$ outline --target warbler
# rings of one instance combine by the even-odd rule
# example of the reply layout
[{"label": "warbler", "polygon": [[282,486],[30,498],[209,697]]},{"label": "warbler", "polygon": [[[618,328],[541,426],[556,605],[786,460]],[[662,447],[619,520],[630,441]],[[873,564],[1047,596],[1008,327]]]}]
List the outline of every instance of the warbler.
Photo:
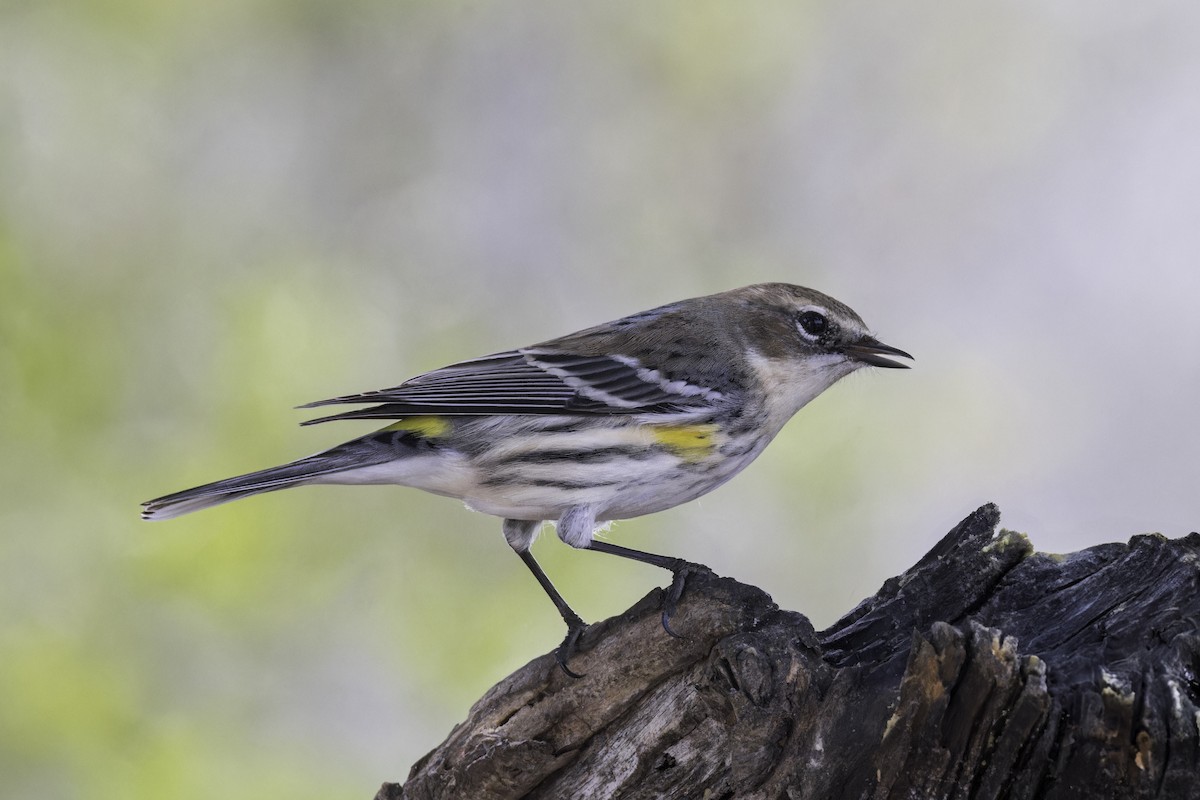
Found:
[{"label": "warbler", "polygon": [[653,513],[693,500],[725,483],[754,460],[795,413],[838,380],[864,366],[907,368],[887,356],[913,357],[872,337],[858,313],[819,291],[784,283],[765,283],[672,303],[538,344],[463,361],[415,377],[395,387],[309,403],[303,407],[367,405],[309,421],[305,425],[337,420],[395,420],[382,429],[294,462],[178,492],[144,503],[143,519],[160,520],[261,493],[307,484],[399,484],[463,500],[470,508],[502,518],[503,535],[552,600],[568,628],[555,657],[564,671],[586,625],[565,601],[529,551],[544,521],[554,521],[559,538],[572,547],[608,553],[665,568],[674,574],[661,617],[666,632],[688,576],[708,567],[684,560],[631,549],[593,538],[601,523]]}]

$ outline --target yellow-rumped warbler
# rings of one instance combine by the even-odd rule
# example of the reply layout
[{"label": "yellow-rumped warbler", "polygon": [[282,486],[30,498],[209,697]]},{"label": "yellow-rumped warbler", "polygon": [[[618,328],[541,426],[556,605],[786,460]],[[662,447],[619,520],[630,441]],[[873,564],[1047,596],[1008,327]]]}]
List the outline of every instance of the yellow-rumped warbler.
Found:
[{"label": "yellow-rumped warbler", "polygon": [[304,484],[398,484],[461,499],[472,509],[503,518],[503,534],[558,608],[569,630],[556,655],[563,671],[585,624],[571,609],[530,554],[530,547],[544,521],[556,521],[558,536],[569,545],[630,558],[670,570],[674,576],[664,604],[663,625],[670,634],[669,619],[689,573],[708,568],[679,559],[650,554],[593,539],[599,523],[661,511],[696,498],[720,486],[749,464],[798,410],[839,379],[863,366],[906,367],[884,356],[912,357],[871,337],[859,315],[845,305],[817,291],[784,283],[767,283],[673,303],[532,346],[461,362],[413,378],[397,387],[310,403],[302,408],[339,404],[373,404],[304,423],[357,419],[398,420],[383,429],[298,461],[161,497],[144,504],[143,519],[164,519],[251,495]]}]

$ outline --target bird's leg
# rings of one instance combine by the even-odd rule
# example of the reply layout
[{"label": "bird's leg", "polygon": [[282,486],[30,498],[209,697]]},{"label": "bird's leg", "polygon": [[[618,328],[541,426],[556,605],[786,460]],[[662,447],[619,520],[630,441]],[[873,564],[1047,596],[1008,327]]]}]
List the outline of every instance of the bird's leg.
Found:
[{"label": "bird's leg", "polygon": [[573,678],[581,678],[580,674],[573,672],[566,664],[574,652],[580,637],[587,625],[571,608],[533,557],[530,548],[543,522],[539,521],[505,519],[503,523],[503,532],[509,544],[527,566],[556,607],[567,626],[568,631],[566,636],[556,652],[556,661],[565,674]]},{"label": "bird's leg", "polygon": [[567,635],[556,651],[556,661],[564,673],[573,678],[582,678],[582,675],[571,670],[568,666],[568,661],[574,652],[580,637],[587,625],[570,607],[528,550],[519,550],[518,554],[555,605],[567,626],[568,630]]},{"label": "bird's leg", "polygon": [[586,545],[587,549],[610,554],[634,560],[671,571],[673,575],[673,579],[664,599],[662,617],[662,626],[667,633],[676,638],[683,638],[670,627],[670,620],[683,593],[687,579],[690,575],[703,574],[711,574],[711,569],[704,565],[677,558],[659,555],[624,547],[606,542],[593,540]]}]

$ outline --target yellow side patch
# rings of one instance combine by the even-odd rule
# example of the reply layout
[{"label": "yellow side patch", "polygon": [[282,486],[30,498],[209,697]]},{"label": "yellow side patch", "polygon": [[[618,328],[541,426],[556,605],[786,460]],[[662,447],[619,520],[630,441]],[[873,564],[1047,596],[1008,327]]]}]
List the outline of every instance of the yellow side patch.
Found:
[{"label": "yellow side patch", "polygon": [[388,431],[402,431],[414,433],[425,438],[435,438],[446,435],[449,431],[451,426],[450,422],[444,417],[433,415],[417,415],[400,420],[381,430]]},{"label": "yellow side patch", "polygon": [[717,444],[715,437],[719,427],[715,424],[708,423],[704,424],[655,426],[652,430],[652,435],[656,443],[665,448],[686,462],[697,462],[702,460],[713,452]]}]

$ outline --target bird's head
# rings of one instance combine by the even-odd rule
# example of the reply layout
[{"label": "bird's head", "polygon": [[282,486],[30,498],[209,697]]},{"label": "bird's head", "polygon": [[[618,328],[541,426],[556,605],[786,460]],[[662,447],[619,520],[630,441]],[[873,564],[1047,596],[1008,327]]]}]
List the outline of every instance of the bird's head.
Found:
[{"label": "bird's head", "polygon": [[779,411],[789,416],[842,377],[863,367],[909,368],[888,356],[912,359],[905,351],[883,343],[872,335],[859,315],[843,303],[815,290],[784,283],[771,283],[750,286],[727,293],[728,300],[739,306],[743,343],[749,353],[752,368],[769,392],[779,396],[782,406]]}]

